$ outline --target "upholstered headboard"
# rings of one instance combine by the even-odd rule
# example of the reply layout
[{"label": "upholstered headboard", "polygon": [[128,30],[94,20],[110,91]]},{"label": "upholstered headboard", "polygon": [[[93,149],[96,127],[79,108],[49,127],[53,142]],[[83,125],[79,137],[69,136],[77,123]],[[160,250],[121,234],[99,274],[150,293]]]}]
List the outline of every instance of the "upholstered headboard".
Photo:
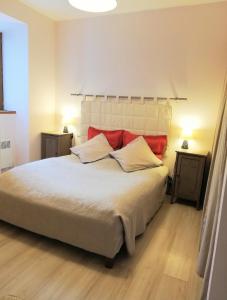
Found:
[{"label": "upholstered headboard", "polygon": [[138,101],[138,99],[128,101],[104,100],[106,101],[98,100],[88,100],[84,99],[81,104],[81,140],[82,142],[86,140],[88,127],[91,126],[101,129],[111,130],[118,129],[123,129],[131,131],[135,133],[144,134],[160,135],[164,134],[168,135],[171,123],[172,111],[171,105],[167,102],[163,103],[152,101]]}]

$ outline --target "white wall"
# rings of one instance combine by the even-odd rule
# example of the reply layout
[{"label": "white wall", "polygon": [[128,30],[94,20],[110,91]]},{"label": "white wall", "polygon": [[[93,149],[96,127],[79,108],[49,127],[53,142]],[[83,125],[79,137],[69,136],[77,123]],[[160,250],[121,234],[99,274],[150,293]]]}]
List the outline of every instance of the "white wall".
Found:
[{"label": "white wall", "polygon": [[[28,81],[29,86],[28,103],[28,118],[29,130],[28,134],[29,138],[29,160],[39,159],[41,150],[40,143],[40,134],[42,131],[53,130],[55,129],[55,22],[24,5],[20,2],[16,0],[0,0],[0,10],[2,13],[12,17],[26,24],[28,29],[28,54],[29,58]],[[16,76],[20,76],[18,72]]]},{"label": "white wall", "polygon": [[187,103],[172,104],[174,111],[172,124],[171,145],[173,157],[179,135],[179,126],[182,120],[189,116],[198,128],[195,138],[197,148],[211,150],[219,100],[221,94],[227,60],[227,2],[223,3],[180,8],[176,8],[113,16],[108,16],[79,20],[59,22],[57,28],[57,120],[59,128],[63,127],[61,121],[63,111],[69,109],[78,115],[80,108],[75,98],[69,96],[72,91],[81,91],[85,93],[122,95],[157,96],[180,96],[190,98]]},{"label": "white wall", "polygon": [[[4,108],[7,110],[15,110],[16,112],[15,119],[16,125],[14,129],[15,143],[15,150],[14,164],[21,164],[29,160],[29,120],[28,109],[29,103],[28,94],[29,90],[28,81],[28,30],[27,25],[14,19],[13,19],[1,14],[0,17],[0,31],[3,32],[3,67],[4,97]],[[5,124],[5,126],[9,126],[9,124]]]}]

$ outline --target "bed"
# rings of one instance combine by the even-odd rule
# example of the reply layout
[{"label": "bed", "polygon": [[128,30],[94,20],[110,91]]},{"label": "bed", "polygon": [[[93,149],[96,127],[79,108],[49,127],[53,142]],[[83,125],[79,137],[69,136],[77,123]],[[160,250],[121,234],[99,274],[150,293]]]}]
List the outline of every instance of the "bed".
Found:
[{"label": "bed", "polygon": [[[72,155],[38,161],[19,166],[5,173],[0,176],[0,219],[4,221],[45,236],[56,239],[91,252],[101,255],[112,260],[125,242],[129,254],[133,254],[135,250],[135,237],[143,233],[147,224],[160,207],[163,201],[165,192],[165,184],[168,171],[167,166],[162,166],[129,173],[124,172],[117,162],[111,156],[89,164],[82,164],[76,155]],[[90,108],[86,111],[93,112]]]}]

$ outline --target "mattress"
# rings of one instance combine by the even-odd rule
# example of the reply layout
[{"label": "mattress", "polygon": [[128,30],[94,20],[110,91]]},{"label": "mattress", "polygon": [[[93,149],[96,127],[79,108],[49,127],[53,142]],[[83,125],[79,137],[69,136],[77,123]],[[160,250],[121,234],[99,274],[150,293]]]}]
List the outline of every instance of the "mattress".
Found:
[{"label": "mattress", "polygon": [[165,181],[168,171],[166,166],[129,173],[125,173],[114,159],[108,158],[89,164],[82,164],[75,155],[47,159],[22,165],[0,175],[0,219],[7,222],[39,234],[47,236],[104,256],[112,259],[119,251],[124,241],[131,256],[135,250],[135,237],[144,232],[147,224],[159,208],[163,200],[165,185]]}]

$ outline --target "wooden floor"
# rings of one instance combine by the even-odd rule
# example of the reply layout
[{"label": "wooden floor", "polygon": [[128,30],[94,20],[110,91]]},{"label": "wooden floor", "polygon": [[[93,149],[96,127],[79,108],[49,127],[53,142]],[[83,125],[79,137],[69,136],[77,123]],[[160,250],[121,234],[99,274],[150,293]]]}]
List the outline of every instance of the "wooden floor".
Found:
[{"label": "wooden floor", "polygon": [[95,300],[144,300],[148,299],[155,300],[198,300],[202,282],[196,274],[196,261],[201,213],[190,207],[178,204],[171,205],[166,203],[149,225],[144,235],[137,239],[136,246],[136,254],[129,258],[125,251],[121,252],[117,258],[114,269],[109,270],[104,267],[102,258],[59,242],[48,239],[19,229],[10,225],[0,222],[0,299],[49,300],[80,300],[84,299]]}]

